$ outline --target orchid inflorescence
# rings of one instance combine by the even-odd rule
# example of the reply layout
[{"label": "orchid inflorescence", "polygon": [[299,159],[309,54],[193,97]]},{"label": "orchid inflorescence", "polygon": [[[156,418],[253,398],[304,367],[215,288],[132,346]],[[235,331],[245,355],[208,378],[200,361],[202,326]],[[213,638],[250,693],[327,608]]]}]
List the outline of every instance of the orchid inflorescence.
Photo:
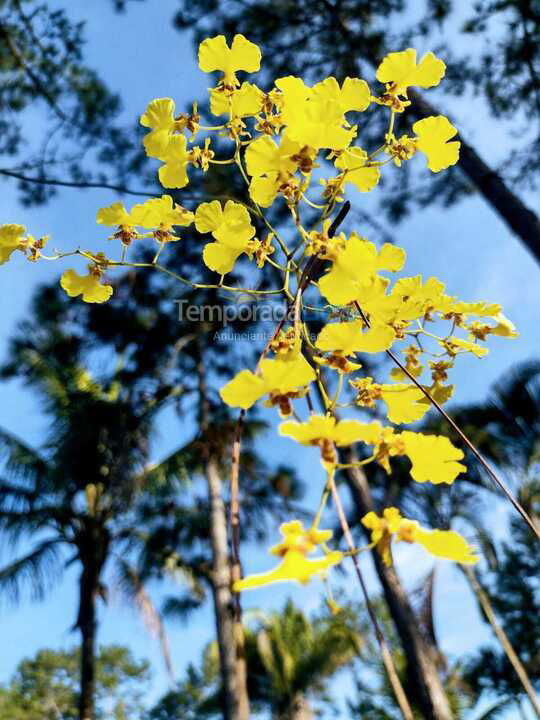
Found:
[{"label": "orchid inflorescence", "polygon": [[[408,457],[411,477],[418,483],[451,484],[466,471],[463,452],[446,437],[399,429],[394,426],[419,421],[429,411],[431,397],[441,406],[454,394],[448,376],[458,356],[468,354],[481,358],[488,352],[484,342],[491,335],[516,338],[515,329],[496,303],[464,302],[446,293],[444,284],[435,278],[402,277],[394,282],[389,278],[405,266],[405,251],[388,242],[378,248],[358,232],[333,232],[331,213],[342,205],[348,185],[363,194],[374,190],[386,165],[401,166],[420,154],[433,174],[458,162],[460,146],[456,129],[444,115],[422,118],[398,136],[395,129],[409,103],[407,89],[436,87],[445,74],[445,63],[430,52],[418,60],[414,49],[387,54],[375,73],[382,87],[375,96],[364,79],[347,77],[341,84],[331,76],[309,87],[297,76],[279,77],[268,91],[238,77],[238,73],[255,73],[260,69],[261,51],[241,34],[235,36],[230,47],[223,35],[204,40],[199,47],[199,68],[206,73],[219,73],[216,85],[209,90],[209,109],[218,124],[203,125],[196,102],[190,113],[177,114],[171,98],[152,99],[139,121],[148,131],[143,141],[147,155],[159,162],[158,177],[164,189],[185,189],[193,168],[205,173],[214,163],[235,166],[244,180],[249,201],[210,199],[189,210],[175,203],[168,193],[126,209],[119,201],[97,211],[97,223],[111,228],[121,251],[119,259],[81,250],[53,255],[48,260],[80,255],[89,261],[86,275],[69,268],[61,277],[61,285],[68,295],[90,303],[104,303],[114,294],[104,275],[117,267],[147,267],[170,274],[187,286],[246,291],[224,283],[224,277],[241,261],[262,269],[268,263],[281,274],[283,283],[273,292],[295,310],[287,325],[280,324],[254,371],[244,368],[221,389],[221,397],[228,406],[246,411],[262,399],[284,419],[278,431],[299,444],[318,448],[326,477],[317,514],[307,530],[298,519],[281,525],[282,542],[269,551],[281,559],[276,569],[236,581],[236,591],[284,581],[308,582],[312,577],[323,577],[348,554],[329,547],[332,531],[318,529],[335,471],[348,466],[340,461],[340,450],[360,442],[363,452],[357,467],[374,463],[391,473],[391,457]],[[381,517],[370,511],[362,521],[386,563],[391,563],[391,542],[419,543],[429,554],[466,564],[478,561],[473,548],[455,531],[425,529],[393,508],[385,508]],[[179,243],[178,228],[193,225],[203,239],[202,262],[218,276],[214,285],[201,285],[177,275],[159,263],[161,252],[171,243]],[[34,240],[21,225],[3,225],[0,230],[0,265],[19,249],[33,262],[43,256],[46,238]],[[377,149],[362,148],[357,142],[358,126],[351,119],[369,110],[388,113],[388,130]],[[305,288],[318,292],[337,320],[328,322],[313,341],[303,317]],[[379,354],[391,350],[401,352],[403,361],[382,384],[363,372],[358,353]],[[352,406],[343,399],[344,387],[353,390],[353,404],[364,411],[374,409],[389,422],[338,419],[339,409]],[[295,245],[286,242],[264,212],[278,202],[289,212]],[[148,240],[157,244],[154,260],[148,264],[128,261],[133,244]],[[229,155],[221,158],[211,141],[215,135],[231,145]],[[319,215],[312,227],[305,227],[301,219],[304,210]],[[320,396],[323,414],[313,412],[312,391]],[[310,414],[302,421],[299,408],[306,406]]]}]

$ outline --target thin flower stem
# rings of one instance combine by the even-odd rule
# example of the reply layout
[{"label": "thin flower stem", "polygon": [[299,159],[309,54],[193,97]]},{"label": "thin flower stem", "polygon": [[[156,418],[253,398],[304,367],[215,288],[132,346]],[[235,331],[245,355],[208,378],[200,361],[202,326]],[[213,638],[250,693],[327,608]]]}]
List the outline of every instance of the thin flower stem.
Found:
[{"label": "thin flower stem", "polygon": [[349,549],[349,553],[362,591],[370,620],[374,630],[388,678],[395,696],[404,720],[413,720],[413,713],[396,670],[391,654],[373,608],[357,556],[358,550],[355,545],[334,478],[333,474],[329,474],[328,481],[342,530]]},{"label": "thin flower stem", "polygon": [[312,524],[312,528],[317,529],[319,527],[322,515],[325,509],[331,491],[330,476],[329,472],[323,491],[315,517]]}]

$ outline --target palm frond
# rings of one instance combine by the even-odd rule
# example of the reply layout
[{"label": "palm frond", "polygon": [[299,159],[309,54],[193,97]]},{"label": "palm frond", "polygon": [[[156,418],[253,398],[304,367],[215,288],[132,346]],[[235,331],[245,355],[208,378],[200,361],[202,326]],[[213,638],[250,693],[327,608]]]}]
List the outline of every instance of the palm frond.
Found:
[{"label": "palm frond", "polygon": [[172,687],[175,683],[175,677],[168,640],[162,619],[145,587],[143,580],[135,568],[122,558],[117,559],[117,571],[119,582],[119,586],[128,599],[136,605],[149,632],[158,639],[166,668]]},{"label": "palm frond", "polygon": [[479,715],[474,718],[474,720],[495,720],[500,717],[513,702],[515,702],[515,699],[511,697],[505,697],[507,698],[502,698],[496,701],[491,705],[484,711]]},{"label": "palm frond", "polygon": [[18,482],[27,483],[34,487],[39,484],[40,480],[45,476],[48,468],[46,460],[34,449],[29,446],[22,440],[3,428],[0,428],[0,459],[4,462],[6,472],[10,478],[16,478]]},{"label": "palm frond", "polygon": [[60,541],[56,538],[42,541],[32,551],[0,569],[0,594],[4,594],[14,603],[18,602],[25,585],[29,587],[31,600],[42,600],[46,594],[59,579],[63,570],[63,566],[61,562]]}]

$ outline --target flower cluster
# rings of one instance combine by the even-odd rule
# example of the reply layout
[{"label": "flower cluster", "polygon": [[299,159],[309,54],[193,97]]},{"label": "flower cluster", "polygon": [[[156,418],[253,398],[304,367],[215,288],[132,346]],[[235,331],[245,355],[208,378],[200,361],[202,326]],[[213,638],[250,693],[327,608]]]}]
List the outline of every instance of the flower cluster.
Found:
[{"label": "flower cluster", "polygon": [[[445,63],[430,52],[419,60],[413,48],[387,55],[376,70],[377,90],[361,78],[323,78],[312,86],[295,76],[278,77],[265,89],[243,77],[260,69],[261,49],[240,34],[229,45],[223,35],[203,40],[198,51],[201,72],[215,74],[208,100],[208,125],[194,102],[190,112],[178,113],[172,98],[156,98],[149,103],[139,122],[147,131],[142,143],[148,156],[155,160],[159,180],[164,189],[185,189],[193,171],[207,172],[214,164],[235,166],[245,184],[248,201],[208,199],[189,210],[175,203],[168,193],[127,209],[118,202],[97,212],[97,223],[113,229],[110,237],[121,251],[119,259],[80,250],[52,257],[83,256],[89,263],[85,276],[69,268],[60,281],[67,295],[98,304],[107,301],[115,290],[104,278],[109,269],[136,266],[174,274],[158,262],[162,251],[181,240],[178,228],[192,226],[200,238],[202,263],[216,275],[215,284],[202,286],[187,278],[176,276],[184,285],[241,292],[245,289],[226,286],[223,278],[239,264],[260,268],[269,262],[283,277],[283,284],[271,292],[284,297],[295,318],[277,330],[254,371],[244,368],[221,389],[221,397],[228,406],[247,410],[261,400],[285,419],[279,432],[300,444],[318,448],[327,477],[315,521],[307,531],[298,520],[282,525],[283,541],[270,551],[282,559],[274,570],[237,581],[236,591],[284,580],[307,581],[340,562],[344,554],[327,546],[332,533],[317,529],[331,478],[341,467],[339,449],[361,442],[365,449],[360,464],[377,463],[390,473],[392,456],[408,457],[411,477],[418,483],[453,483],[465,470],[462,451],[444,437],[394,427],[422,419],[433,402],[446,403],[454,392],[448,376],[460,354],[484,357],[489,336],[516,337],[517,332],[496,303],[465,302],[447,293],[444,283],[433,277],[394,277],[405,268],[406,251],[387,242],[378,248],[357,230],[335,234],[331,218],[348,193],[375,191],[384,173],[422,156],[430,172],[438,173],[458,162],[460,147],[456,129],[444,115],[423,118],[407,126],[408,89],[437,87],[445,73]],[[362,520],[388,563],[392,539],[421,545],[432,555],[468,564],[476,559],[466,541],[453,531],[427,530],[388,507],[380,518],[371,512]],[[20,224],[0,227],[0,265],[18,249],[33,261],[41,255],[46,239],[34,240]],[[304,289],[315,290],[332,312],[313,342],[304,317]],[[390,352],[402,358],[383,383],[363,373],[359,355]],[[364,113],[386,113],[389,126],[377,149],[367,148],[359,131]],[[289,215],[295,239],[292,247],[271,224],[265,211],[278,205]],[[339,420],[336,409],[353,405],[364,413],[375,410],[388,421]],[[131,263],[132,246],[147,241],[155,243],[156,255],[151,263]],[[305,208],[319,217],[309,228],[301,222]],[[322,414],[315,414],[313,394],[321,398]],[[298,415],[305,402],[311,415],[303,422]],[[324,554],[314,560],[306,557],[319,546]]]}]

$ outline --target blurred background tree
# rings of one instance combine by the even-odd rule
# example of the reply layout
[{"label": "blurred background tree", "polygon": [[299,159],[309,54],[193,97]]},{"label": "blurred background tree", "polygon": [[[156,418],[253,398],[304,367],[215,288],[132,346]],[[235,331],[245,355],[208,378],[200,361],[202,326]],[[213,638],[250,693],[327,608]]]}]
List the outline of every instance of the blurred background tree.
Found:
[{"label": "blurred background tree", "polygon": [[[80,647],[69,650],[40,650],[34,658],[22,660],[8,684],[0,688],[0,720],[75,720],[78,716],[80,684]],[[120,646],[100,646],[96,656],[96,720],[143,720],[144,697],[149,678],[149,667],[147,662],[134,659],[129,650]]]}]

